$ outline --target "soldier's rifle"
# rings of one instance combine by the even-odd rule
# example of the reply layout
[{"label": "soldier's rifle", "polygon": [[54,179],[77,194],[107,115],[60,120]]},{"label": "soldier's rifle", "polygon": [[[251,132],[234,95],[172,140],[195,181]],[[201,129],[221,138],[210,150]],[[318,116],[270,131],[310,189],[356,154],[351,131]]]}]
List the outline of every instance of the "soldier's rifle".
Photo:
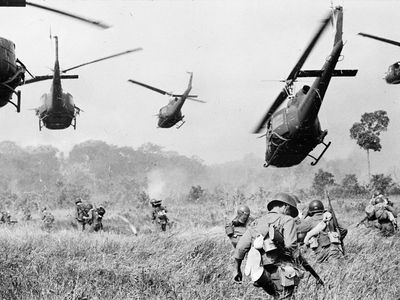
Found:
[{"label": "soldier's rifle", "polygon": [[340,231],[340,227],[339,227],[337,219],[331,203],[331,200],[329,196],[329,193],[326,189],[325,193],[326,197],[328,200],[329,208],[332,215],[333,224],[335,228],[336,231],[338,232],[341,245],[343,255],[345,255],[345,249],[344,244]]},{"label": "soldier's rifle", "polygon": [[[297,250],[298,251],[296,260],[298,263],[300,265],[307,271],[316,279],[317,283],[317,285],[321,285],[324,286],[324,282],[323,281],[317,273],[303,256],[301,254],[299,246]],[[280,231],[278,230],[273,226],[270,226],[274,229],[272,230],[271,230],[269,235],[270,238],[274,243],[281,251],[286,252],[285,246],[284,243],[284,238]]]}]

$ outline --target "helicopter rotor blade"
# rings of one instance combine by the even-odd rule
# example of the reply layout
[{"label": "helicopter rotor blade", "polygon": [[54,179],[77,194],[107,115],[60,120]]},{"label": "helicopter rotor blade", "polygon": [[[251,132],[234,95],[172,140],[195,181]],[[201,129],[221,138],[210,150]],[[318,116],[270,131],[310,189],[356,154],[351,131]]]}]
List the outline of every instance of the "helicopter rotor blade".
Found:
[{"label": "helicopter rotor blade", "polygon": [[205,103],[207,102],[199,99],[196,99],[191,97],[187,97],[186,99],[197,102],[201,103]]},{"label": "helicopter rotor blade", "polygon": [[60,71],[63,73],[65,73],[71,70],[84,66],[98,62],[112,58],[120,56],[134,52],[143,50],[143,49],[139,47],[139,48],[132,49],[122,52],[112,55],[98,59],[85,63]]},{"label": "helicopter rotor blade", "polygon": [[144,87],[159,93],[165,95],[173,96],[174,95],[165,91],[149,85],[136,81],[135,81],[131,79],[127,80],[130,82]]},{"label": "helicopter rotor blade", "polygon": [[362,32],[358,33],[358,35],[360,35],[364,37],[367,37],[373,39],[378,40],[382,42],[388,43],[393,45],[400,46],[400,42],[395,41],[384,38],[383,38],[376,36],[364,33],[360,33]]},{"label": "helicopter rotor blade", "polygon": [[26,1],[26,5],[32,6],[37,8],[46,10],[76,19],[104,29],[110,28],[111,26],[101,21],[95,20],[91,20],[91,19],[67,12],[46,6]]},{"label": "helicopter rotor blade", "polygon": [[321,35],[328,25],[332,17],[332,13],[330,13],[329,16],[324,19],[320,27],[309,44],[292,70],[286,80],[285,86],[280,93],[273,103],[264,116],[253,131],[253,133],[259,133],[271,117],[280,106],[286,99],[290,95],[289,91],[294,82],[295,82],[299,72]]}]

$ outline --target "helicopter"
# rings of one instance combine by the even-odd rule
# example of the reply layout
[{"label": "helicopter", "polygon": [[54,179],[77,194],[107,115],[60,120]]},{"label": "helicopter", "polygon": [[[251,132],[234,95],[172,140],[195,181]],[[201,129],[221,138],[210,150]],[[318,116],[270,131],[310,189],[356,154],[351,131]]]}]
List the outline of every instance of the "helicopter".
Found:
[{"label": "helicopter", "polygon": [[160,109],[158,114],[156,115],[159,119],[158,120],[158,128],[169,128],[173,126],[179,122],[182,122],[175,128],[179,129],[185,122],[183,119],[184,117],[182,114],[181,109],[186,100],[187,99],[198,102],[204,103],[206,102],[199,99],[194,99],[198,97],[197,95],[189,95],[192,88],[192,82],[193,74],[192,72],[188,72],[190,75],[188,86],[185,92],[181,95],[177,94],[169,93],[165,91],[146,84],[135,81],[131,79],[127,80],[130,82],[144,87],[159,93],[170,96],[171,98],[168,104]]},{"label": "helicopter", "polygon": [[[388,67],[388,71],[386,73],[384,78],[387,84],[399,84],[400,82],[400,61],[398,61]],[[398,46],[400,46],[400,42],[395,41],[380,37],[364,33],[358,33],[359,35],[370,38],[374,39],[387,43]]]},{"label": "helicopter", "polygon": [[[27,72],[33,79],[34,77],[20,60],[16,58],[15,49],[15,44],[10,40],[0,37],[0,47],[3,51],[0,51],[0,107],[2,107],[9,103],[16,107],[17,112],[20,112],[21,108],[21,91],[16,91],[16,87],[23,85],[25,82],[25,72]],[[101,21],[91,20],[87,18],[45,6],[25,1],[26,0],[0,0],[0,7],[9,6],[19,7],[28,5],[68,16],[104,29],[109,28],[110,26]],[[18,96],[16,102],[12,102],[12,96],[14,95]]]},{"label": "helicopter", "polygon": [[142,50],[142,48],[136,48],[88,62],[66,69],[60,70],[58,54],[58,37],[55,35],[55,62],[53,75],[37,76],[24,82],[28,84],[40,81],[53,79],[50,92],[42,95],[41,100],[43,104],[39,108],[35,108],[36,114],[39,118],[39,130],[41,130],[43,126],[49,129],[63,129],[68,128],[71,124],[75,130],[76,128],[76,116],[80,114],[81,109],[74,104],[72,94],[63,92],[61,84],[61,79],[77,79],[79,75],[67,75],[61,74],[80,67],[97,62],[134,52]]},{"label": "helicopter", "polygon": [[[341,56],[341,52],[343,47],[342,35],[343,19],[343,8],[338,5],[328,17],[324,19],[319,29],[287,78],[284,87],[269,109],[255,129],[253,133],[259,133],[266,124],[267,130],[265,134],[267,145],[264,167],[272,166],[281,167],[288,167],[299,164],[309,155],[313,160],[310,165],[316,165],[329,147],[331,143],[324,143],[324,139],[327,134],[327,130],[322,131],[318,118],[318,113],[330,81],[333,76],[355,76],[358,70],[335,70],[336,65]],[[302,66],[321,35],[326,28],[330,20],[336,19],[336,30],[333,48],[330,54],[327,58],[321,70],[301,70]],[[294,96],[294,83],[298,77],[316,77],[311,87],[305,84]],[[309,154],[317,145],[322,143],[325,147],[317,158]],[[286,108],[278,110],[279,106],[288,98],[289,100]]]}]

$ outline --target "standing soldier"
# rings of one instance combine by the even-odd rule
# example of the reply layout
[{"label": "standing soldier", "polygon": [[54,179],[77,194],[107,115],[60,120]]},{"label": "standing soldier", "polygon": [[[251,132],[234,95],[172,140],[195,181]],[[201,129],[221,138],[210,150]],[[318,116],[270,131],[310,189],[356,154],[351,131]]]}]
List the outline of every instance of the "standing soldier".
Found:
[{"label": "standing soldier", "polygon": [[160,226],[161,224],[161,229],[162,231],[166,231],[166,224],[167,226],[169,220],[166,214],[167,212],[167,208],[161,205],[162,201],[163,200],[160,200],[152,199],[150,202],[153,208],[152,217],[153,222],[156,221]]},{"label": "standing soldier", "polygon": [[49,232],[52,230],[55,219],[53,215],[48,211],[46,207],[44,207],[41,212],[42,214],[41,220],[43,221],[43,229],[48,232]]},{"label": "standing soldier", "polygon": [[81,199],[82,198],[78,198],[75,203],[76,207],[75,208],[75,219],[78,224],[78,229],[84,231],[86,223],[87,223],[85,218],[89,217],[88,216],[88,212],[93,208],[93,205],[88,203],[89,204],[84,204]]},{"label": "standing soldier", "polygon": [[98,208],[93,208],[89,210],[87,218],[85,215],[83,218],[85,222],[86,223],[90,225],[90,229],[89,230],[90,232],[103,230],[103,228],[102,219],[106,211],[105,210],[103,206],[99,206]]},{"label": "standing soldier", "polygon": [[308,212],[306,218],[302,220],[298,227],[298,234],[304,236],[304,243],[313,250],[317,257],[317,263],[327,262],[331,259],[340,259],[343,255],[343,250],[341,245],[347,233],[347,229],[338,224],[337,228],[335,228],[331,212],[325,210],[323,203],[319,200],[312,200],[309,204]]},{"label": "standing soldier", "polygon": [[239,240],[243,235],[247,228],[247,227],[254,219],[250,217],[250,211],[249,207],[245,205],[242,205],[238,207],[236,216],[231,222],[226,224],[225,227],[225,231],[231,242],[234,248],[236,248],[236,246]]},{"label": "standing soldier", "polygon": [[300,275],[297,264],[299,253],[297,246],[297,240],[296,227],[294,219],[298,214],[296,201],[289,194],[283,193],[277,193],[267,205],[268,213],[256,221],[256,224],[247,230],[239,241],[236,247],[234,257],[236,261],[236,265],[237,273],[234,280],[238,282],[242,281],[241,263],[248,251],[248,255],[246,269],[246,274],[250,274],[255,286],[261,287],[270,295],[277,299],[292,299],[295,288],[298,284],[300,279]]}]

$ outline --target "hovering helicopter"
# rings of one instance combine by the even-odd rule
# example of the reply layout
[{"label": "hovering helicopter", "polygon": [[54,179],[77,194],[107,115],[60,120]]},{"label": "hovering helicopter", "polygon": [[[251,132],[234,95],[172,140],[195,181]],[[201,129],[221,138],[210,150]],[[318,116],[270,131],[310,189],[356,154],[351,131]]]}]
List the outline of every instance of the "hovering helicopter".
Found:
[{"label": "hovering helicopter", "polygon": [[173,94],[146,84],[130,79],[128,81],[132,83],[137,84],[144,87],[152,90],[161,94],[170,96],[171,98],[169,102],[166,106],[162,107],[157,115],[159,119],[158,122],[158,127],[163,128],[169,128],[180,122],[182,123],[177,126],[178,130],[185,122],[183,120],[184,116],[182,114],[181,109],[186,100],[187,99],[198,102],[204,103],[206,102],[198,99],[193,99],[199,97],[196,95],[189,95],[192,88],[192,83],[193,73],[189,72],[190,76],[188,86],[185,92],[181,95]]},{"label": "hovering helicopter", "polygon": [[55,62],[53,75],[36,76],[32,79],[26,80],[24,84],[29,84],[35,82],[52,79],[52,84],[50,92],[42,95],[41,100],[43,103],[40,107],[35,110],[39,118],[39,131],[44,126],[49,129],[64,129],[72,125],[75,130],[76,128],[76,116],[80,113],[81,109],[74,104],[72,95],[69,93],[64,93],[61,84],[61,79],[77,79],[79,75],[64,75],[60,74],[74,69],[97,62],[123,55],[133,52],[142,50],[142,48],[138,48],[129,50],[85,63],[66,69],[61,71],[59,66],[58,51],[58,37],[55,35]]},{"label": "hovering helicopter", "polygon": [[[325,94],[332,76],[355,76],[358,70],[335,70],[335,67],[340,57],[343,46],[342,36],[343,16],[343,9],[339,5],[323,22],[321,26],[287,78],[285,86],[255,129],[253,133],[259,133],[264,126],[267,125],[266,139],[267,143],[266,155],[264,167],[271,165],[278,167],[288,167],[299,164],[307,155],[314,159],[311,165],[316,165],[332,142],[326,143],[322,142],[327,134],[327,130],[322,131],[320,125],[318,118],[318,114]],[[302,66],[331,19],[336,19],[336,30],[333,48],[330,54],[327,58],[321,70],[301,70]],[[316,77],[311,87],[305,85],[293,96],[293,85],[298,77]],[[322,143],[325,147],[321,154],[317,158],[309,154],[319,143]],[[287,107],[276,111],[279,107],[287,98],[289,98]]]},{"label": "hovering helicopter", "polygon": [[[2,107],[9,103],[15,106],[18,112],[20,112],[21,104],[21,92],[16,90],[17,87],[23,85],[25,82],[25,72],[27,72],[33,79],[34,77],[20,60],[16,58],[15,49],[15,44],[10,40],[0,37],[0,47],[3,51],[0,51],[0,107]],[[38,4],[27,2],[24,0],[0,0],[0,7],[9,6],[23,6],[28,5],[61,14],[105,29],[110,27],[110,26],[100,21],[93,20],[73,14]],[[14,94],[17,96],[16,102],[11,101]]]},{"label": "hovering helicopter", "polygon": [[[399,61],[389,66],[388,70],[385,75],[384,80],[389,84],[399,84],[400,82],[400,61]],[[384,38],[364,33],[358,33],[359,35],[370,38],[374,39],[387,43],[398,46],[400,46],[400,42],[398,42]]]}]

